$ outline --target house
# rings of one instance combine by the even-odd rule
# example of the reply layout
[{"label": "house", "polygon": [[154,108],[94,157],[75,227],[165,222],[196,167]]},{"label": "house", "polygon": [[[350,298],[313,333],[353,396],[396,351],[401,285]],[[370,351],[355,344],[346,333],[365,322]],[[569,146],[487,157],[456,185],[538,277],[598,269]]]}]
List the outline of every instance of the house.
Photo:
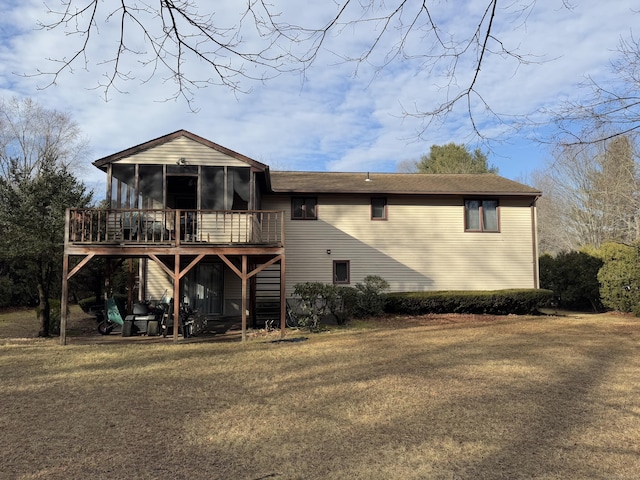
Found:
[{"label": "house", "polygon": [[453,290],[481,290],[538,287],[536,204],[540,191],[493,174],[408,174],[299,172],[271,172],[268,166],[186,131],[181,130],[95,161],[94,165],[107,173],[107,208],[68,210],[63,271],[63,305],[67,305],[67,281],[95,256],[114,260],[140,258],[140,298],[159,298],[167,291],[208,315],[242,317],[243,339],[249,322],[254,322],[267,311],[284,319],[286,301],[296,283],[311,281],[353,285],[370,275],[378,275],[388,281],[392,291]]}]

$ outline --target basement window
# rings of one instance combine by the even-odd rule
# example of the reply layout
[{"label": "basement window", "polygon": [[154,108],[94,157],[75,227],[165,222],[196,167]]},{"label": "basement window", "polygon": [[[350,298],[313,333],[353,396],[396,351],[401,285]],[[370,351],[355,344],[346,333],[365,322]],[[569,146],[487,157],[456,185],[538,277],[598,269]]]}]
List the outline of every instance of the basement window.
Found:
[{"label": "basement window", "polygon": [[334,260],[333,263],[333,284],[350,284],[350,260]]}]

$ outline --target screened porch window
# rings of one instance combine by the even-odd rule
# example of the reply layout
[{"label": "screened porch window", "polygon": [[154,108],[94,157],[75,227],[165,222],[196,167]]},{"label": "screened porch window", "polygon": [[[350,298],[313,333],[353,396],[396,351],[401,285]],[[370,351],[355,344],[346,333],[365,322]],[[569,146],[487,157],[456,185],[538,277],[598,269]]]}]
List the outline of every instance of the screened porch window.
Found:
[{"label": "screened porch window", "polygon": [[499,232],[498,207],[498,201],[494,199],[481,200],[477,199],[465,200],[465,231],[476,232]]},{"label": "screened porch window", "polygon": [[163,170],[161,165],[139,165],[139,190],[138,194],[139,198],[138,203],[139,208],[163,208]]},{"label": "screened porch window", "polygon": [[135,197],[136,174],[135,169],[135,165],[129,164],[113,164],[112,169],[112,175],[113,179],[112,186],[112,190],[110,193],[112,206],[116,208],[135,208],[137,201]]}]

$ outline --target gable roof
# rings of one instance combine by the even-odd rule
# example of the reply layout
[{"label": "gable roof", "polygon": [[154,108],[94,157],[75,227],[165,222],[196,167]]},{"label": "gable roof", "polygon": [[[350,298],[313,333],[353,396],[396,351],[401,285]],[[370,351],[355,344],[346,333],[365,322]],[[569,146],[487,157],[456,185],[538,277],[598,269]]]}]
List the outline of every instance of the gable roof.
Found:
[{"label": "gable roof", "polygon": [[275,193],[320,193],[343,194],[353,193],[374,194],[489,195],[528,196],[533,197],[542,195],[540,191],[526,185],[492,174],[464,174],[368,173],[269,171],[268,165],[259,162],[183,129],[177,131],[129,148],[94,161],[93,165],[105,172],[109,164],[165,144],[179,138],[184,137],[251,166],[263,172],[268,191]]},{"label": "gable roof", "polygon": [[539,190],[494,174],[442,174],[394,173],[360,173],[314,172],[270,171],[272,191],[276,193],[322,193],[343,194],[352,193],[375,194],[422,194],[445,195],[498,195],[521,196],[538,196],[542,194]]},{"label": "gable roof", "polygon": [[223,154],[241,161],[261,171],[268,171],[268,166],[241,154],[182,129],[175,132],[157,138],[129,148],[94,161],[93,165],[106,172],[107,165],[122,159],[162,145],[181,137],[187,138],[219,152]]}]

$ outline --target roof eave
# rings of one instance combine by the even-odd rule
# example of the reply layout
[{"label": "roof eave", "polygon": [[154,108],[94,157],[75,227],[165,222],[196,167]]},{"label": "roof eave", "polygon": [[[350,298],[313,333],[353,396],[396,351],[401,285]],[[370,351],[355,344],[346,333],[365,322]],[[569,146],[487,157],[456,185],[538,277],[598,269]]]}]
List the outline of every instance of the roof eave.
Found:
[{"label": "roof eave", "polygon": [[347,195],[359,194],[378,195],[419,195],[442,196],[499,196],[503,197],[507,196],[522,197],[536,197],[541,196],[542,192],[538,191],[526,192],[482,191],[398,191],[394,190],[384,191],[377,191],[371,190],[365,191],[347,190],[324,191],[301,189],[281,189],[277,190],[272,190],[272,194],[324,194]]}]

